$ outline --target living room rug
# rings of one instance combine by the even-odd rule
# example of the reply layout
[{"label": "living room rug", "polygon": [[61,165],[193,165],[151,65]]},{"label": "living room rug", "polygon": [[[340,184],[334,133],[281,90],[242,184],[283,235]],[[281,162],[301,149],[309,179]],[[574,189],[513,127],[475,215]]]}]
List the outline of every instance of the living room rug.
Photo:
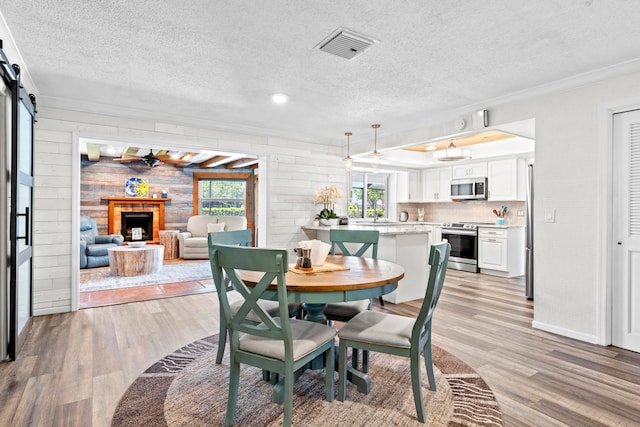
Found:
[{"label": "living room rug", "polygon": [[[227,400],[229,367],[228,350],[222,364],[215,365],[218,336],[214,335],[194,342],[159,360],[134,381],[120,400],[112,420],[112,427],[153,426],[224,426]],[[300,426],[314,425],[321,426],[425,426],[417,420],[411,385],[409,362],[408,358],[371,353],[370,360],[371,392],[367,395],[359,393],[353,385],[348,386],[346,402],[325,400],[324,371],[306,371],[294,385],[293,412],[293,425]],[[423,365],[423,393],[428,426],[503,426],[502,415],[493,393],[481,377],[465,363],[438,347],[432,346],[437,386],[437,392],[430,392]],[[282,426],[283,406],[271,402],[272,384],[263,381],[261,370],[242,364],[234,426]]]},{"label": "living room rug", "polygon": [[212,274],[210,264],[208,260],[201,261],[189,261],[183,262],[165,263],[160,271],[156,273],[146,275],[125,277],[112,275],[109,267],[103,267],[80,270],[80,292],[84,292],[140,286],[144,285],[161,284],[197,280],[212,279]]}]

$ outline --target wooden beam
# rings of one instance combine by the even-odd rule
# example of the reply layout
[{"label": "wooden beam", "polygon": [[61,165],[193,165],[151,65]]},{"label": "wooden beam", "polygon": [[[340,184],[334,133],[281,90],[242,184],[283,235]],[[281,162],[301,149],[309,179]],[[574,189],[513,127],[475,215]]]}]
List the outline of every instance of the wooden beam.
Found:
[{"label": "wooden beam", "polygon": [[87,152],[88,160],[94,162],[98,162],[100,159],[100,145],[96,144],[87,144]]},{"label": "wooden beam", "polygon": [[199,166],[202,169],[208,168],[210,164],[211,165],[217,163],[229,158],[231,156],[215,156],[211,158],[200,163]]},{"label": "wooden beam", "polygon": [[231,169],[239,167],[253,168],[257,167],[258,159],[254,158],[243,158],[228,163],[224,166],[228,169]]}]

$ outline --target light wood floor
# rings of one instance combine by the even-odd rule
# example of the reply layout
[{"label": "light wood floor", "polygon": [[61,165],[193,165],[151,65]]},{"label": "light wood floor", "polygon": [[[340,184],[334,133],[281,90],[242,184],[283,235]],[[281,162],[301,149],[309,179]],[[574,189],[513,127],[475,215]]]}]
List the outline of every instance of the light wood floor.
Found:
[{"label": "light wood floor", "polygon": [[[609,347],[595,346],[531,329],[532,305],[524,297],[523,283],[520,279],[511,280],[448,270],[446,284],[434,318],[434,343],[454,354],[476,369],[493,389],[501,406],[507,426],[579,426],[614,425],[627,426],[640,424],[640,354]],[[217,332],[217,301],[214,293],[181,297],[88,309],[66,314],[38,317],[17,362],[0,364],[0,426],[110,426],[112,414],[121,395],[137,376],[158,359],[191,341]],[[374,308],[411,316],[416,313],[419,301]]]}]

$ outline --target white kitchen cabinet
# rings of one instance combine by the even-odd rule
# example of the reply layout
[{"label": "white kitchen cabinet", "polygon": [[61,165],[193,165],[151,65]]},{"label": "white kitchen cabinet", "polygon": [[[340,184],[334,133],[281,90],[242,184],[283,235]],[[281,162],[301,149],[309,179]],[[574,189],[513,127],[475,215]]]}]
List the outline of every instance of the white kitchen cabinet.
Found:
[{"label": "white kitchen cabinet", "polygon": [[447,202],[451,201],[451,176],[452,172],[451,167],[440,168],[426,169],[422,171],[422,175],[423,201],[428,202]]},{"label": "white kitchen cabinet", "polygon": [[413,202],[422,200],[421,181],[421,176],[420,171],[414,170],[409,171],[408,178],[408,200]]},{"label": "white kitchen cabinet", "polygon": [[525,163],[524,159],[513,158],[509,159],[490,161],[487,164],[488,188],[488,201],[495,201],[525,200]]},{"label": "white kitchen cabinet", "polygon": [[485,268],[502,271],[508,271],[507,260],[507,230],[505,229],[498,230],[490,229],[480,229],[478,240],[478,264],[481,269]]},{"label": "white kitchen cabinet", "polygon": [[441,226],[433,225],[432,228],[431,237],[430,235],[431,240],[431,244],[436,244],[441,242],[442,240],[442,228]]},{"label": "white kitchen cabinet", "polygon": [[525,252],[524,231],[524,227],[515,227],[511,228],[478,228],[478,265],[481,273],[490,274],[505,277],[516,277],[524,274],[524,258]]},{"label": "white kitchen cabinet", "polygon": [[452,167],[452,178],[455,179],[463,178],[482,177],[487,177],[487,162],[478,162],[476,163],[472,163],[455,166]]},{"label": "white kitchen cabinet", "polygon": [[405,173],[399,173],[397,177],[397,202],[417,202],[422,200],[422,195],[420,177],[420,171],[415,170],[411,170]]}]

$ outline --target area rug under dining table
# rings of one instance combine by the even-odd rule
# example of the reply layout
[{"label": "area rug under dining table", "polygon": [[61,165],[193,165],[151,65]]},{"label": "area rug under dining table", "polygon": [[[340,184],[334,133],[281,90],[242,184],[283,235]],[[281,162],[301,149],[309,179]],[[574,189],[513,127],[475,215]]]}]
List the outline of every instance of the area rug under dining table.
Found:
[{"label": "area rug under dining table", "polygon": [[[229,370],[228,350],[221,365],[215,364],[218,336],[213,335],[194,342],[159,360],[138,377],[123,395],[115,411],[112,421],[112,427],[153,426],[223,426],[226,411]],[[417,420],[411,387],[409,359],[372,352],[370,359],[371,392],[366,395],[359,393],[354,386],[349,385],[347,401],[325,401],[324,371],[308,371],[294,384],[293,415],[293,426],[424,426]],[[423,366],[423,390],[428,426],[503,426],[502,415],[491,389],[475,371],[459,359],[437,346],[433,346],[433,357],[438,391],[431,393]],[[282,426],[282,406],[271,402],[272,385],[264,380],[259,369],[242,365],[234,426]]]}]

